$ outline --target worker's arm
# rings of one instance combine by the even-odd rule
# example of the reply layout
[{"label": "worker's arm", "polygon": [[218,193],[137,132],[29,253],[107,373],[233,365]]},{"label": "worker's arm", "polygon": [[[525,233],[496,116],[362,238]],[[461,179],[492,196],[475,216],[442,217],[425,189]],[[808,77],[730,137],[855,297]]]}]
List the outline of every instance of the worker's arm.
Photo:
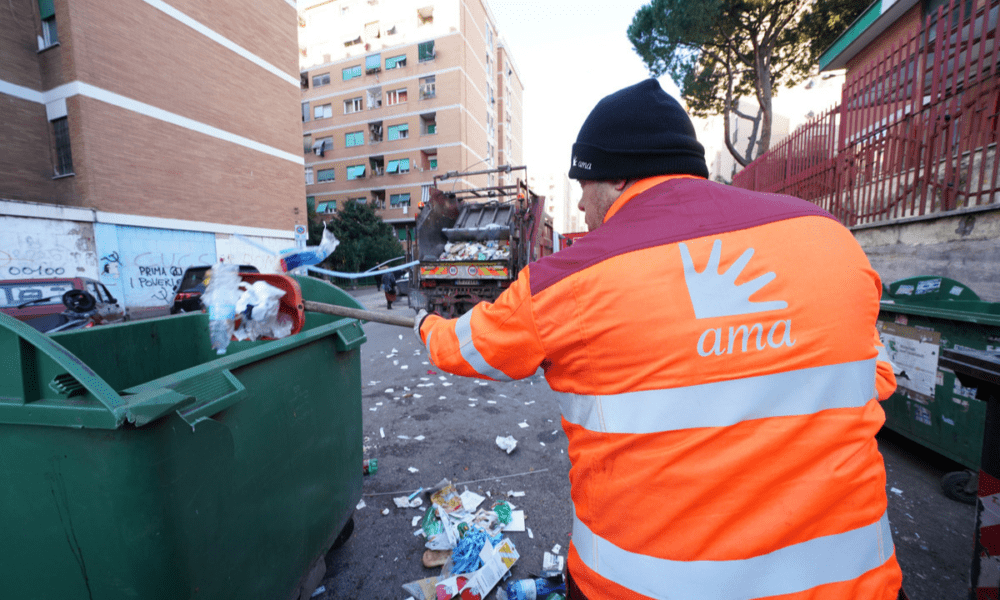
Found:
[{"label": "worker's arm", "polygon": [[881,401],[888,399],[896,389],[896,380],[894,372],[894,367],[889,358],[886,349],[880,339],[877,329],[874,334],[874,343],[878,353],[876,367],[876,390],[878,399]]},{"label": "worker's arm", "polygon": [[428,315],[419,326],[419,337],[428,349],[431,362],[440,369],[459,375],[500,380],[520,379],[534,375],[545,357],[532,315],[530,286],[526,267],[519,277],[494,303],[482,302],[457,319],[446,319],[436,315]]}]

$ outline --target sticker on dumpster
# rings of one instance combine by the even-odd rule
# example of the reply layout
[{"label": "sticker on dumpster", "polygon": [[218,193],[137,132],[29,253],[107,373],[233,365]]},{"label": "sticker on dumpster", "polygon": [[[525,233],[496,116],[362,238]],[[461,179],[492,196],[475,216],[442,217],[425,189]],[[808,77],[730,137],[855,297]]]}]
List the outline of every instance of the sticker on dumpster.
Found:
[{"label": "sticker on dumpster", "polygon": [[916,421],[925,424],[929,426],[932,425],[931,415],[930,411],[926,407],[919,405],[915,405],[915,413],[914,417]]},{"label": "sticker on dumpster", "polygon": [[912,295],[914,290],[914,286],[910,285],[900,285],[896,292],[896,295]]},{"label": "sticker on dumpster", "polygon": [[916,295],[919,295],[931,293],[940,289],[942,282],[941,278],[926,280],[918,282],[916,288]]},{"label": "sticker on dumpster", "polygon": [[899,324],[879,321],[878,326],[882,342],[885,347],[890,360],[894,365],[898,388],[909,398],[925,404],[933,401],[935,396],[935,387],[937,380],[940,333]]}]

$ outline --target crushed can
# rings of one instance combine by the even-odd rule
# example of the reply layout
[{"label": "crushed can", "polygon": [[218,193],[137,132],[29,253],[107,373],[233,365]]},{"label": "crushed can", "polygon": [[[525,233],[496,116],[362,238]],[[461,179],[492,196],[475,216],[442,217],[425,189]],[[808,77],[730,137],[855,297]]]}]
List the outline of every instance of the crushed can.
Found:
[{"label": "crushed can", "polygon": [[363,475],[374,475],[377,471],[378,466],[378,462],[376,458],[370,459],[363,459]]}]

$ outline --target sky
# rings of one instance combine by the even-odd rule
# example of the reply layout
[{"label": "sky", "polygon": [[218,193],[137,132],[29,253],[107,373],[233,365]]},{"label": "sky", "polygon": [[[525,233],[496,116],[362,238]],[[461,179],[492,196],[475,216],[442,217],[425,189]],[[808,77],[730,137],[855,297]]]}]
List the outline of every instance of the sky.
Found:
[{"label": "sky", "polygon": [[[549,172],[566,173],[570,165],[572,144],[585,118],[602,97],[649,77],[648,72],[626,36],[626,32],[636,11],[647,2],[636,0],[601,1],[593,0],[488,0],[497,22],[498,33],[507,43],[524,86],[523,156],[529,175]],[[659,80],[667,92],[679,98],[679,92],[668,76]]]}]

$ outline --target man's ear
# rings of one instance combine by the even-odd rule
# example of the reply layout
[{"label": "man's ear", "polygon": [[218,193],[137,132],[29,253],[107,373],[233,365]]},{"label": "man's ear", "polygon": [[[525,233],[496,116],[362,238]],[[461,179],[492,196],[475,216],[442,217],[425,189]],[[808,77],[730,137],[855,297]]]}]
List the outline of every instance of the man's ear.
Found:
[{"label": "man's ear", "polygon": [[612,183],[615,190],[619,192],[623,192],[630,184],[631,180],[626,179],[624,180],[614,180]]}]

